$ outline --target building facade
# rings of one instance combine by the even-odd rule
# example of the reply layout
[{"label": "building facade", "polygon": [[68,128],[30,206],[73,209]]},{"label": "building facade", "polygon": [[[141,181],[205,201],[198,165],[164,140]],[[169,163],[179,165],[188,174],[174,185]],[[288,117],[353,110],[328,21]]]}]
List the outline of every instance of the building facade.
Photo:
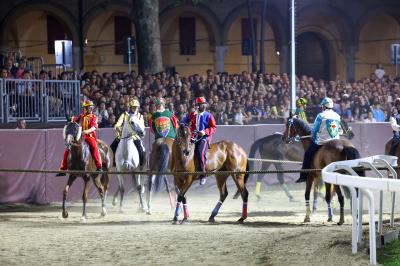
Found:
[{"label": "building facade", "polygon": [[[127,71],[127,65],[123,63],[123,40],[128,35],[135,36],[134,19],[130,0],[16,0],[0,2],[0,48],[2,52],[12,51],[35,57],[42,56],[47,64],[55,63],[52,45],[55,39],[72,39],[74,55],[74,65],[76,69],[106,71]],[[316,78],[333,79],[337,77],[351,79],[364,77],[375,71],[377,64],[382,64],[387,74],[395,75],[395,66],[391,63],[390,44],[400,42],[400,0],[296,0],[296,11],[297,75],[306,74]],[[207,69],[235,73],[251,70],[251,53],[249,53],[249,41],[251,33],[246,0],[204,0],[194,7],[189,1],[177,6],[175,0],[160,0],[160,25],[163,61],[165,67],[185,75],[197,73],[203,74]],[[290,33],[289,0],[268,0],[267,4],[264,48],[265,52],[264,58],[266,72],[288,72],[290,68]],[[257,63],[259,65],[261,17],[263,1],[253,0],[250,7],[257,38]]]}]

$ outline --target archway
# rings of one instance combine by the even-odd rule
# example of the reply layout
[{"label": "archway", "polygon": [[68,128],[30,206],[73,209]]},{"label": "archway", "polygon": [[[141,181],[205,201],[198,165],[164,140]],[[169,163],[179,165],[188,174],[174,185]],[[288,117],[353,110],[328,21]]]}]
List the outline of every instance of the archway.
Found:
[{"label": "archway", "polygon": [[296,63],[297,67],[296,71],[299,76],[305,75],[318,79],[329,80],[331,71],[330,64],[331,66],[329,50],[327,43],[327,40],[322,36],[314,32],[304,32],[298,36],[296,41],[297,45],[297,58]]}]

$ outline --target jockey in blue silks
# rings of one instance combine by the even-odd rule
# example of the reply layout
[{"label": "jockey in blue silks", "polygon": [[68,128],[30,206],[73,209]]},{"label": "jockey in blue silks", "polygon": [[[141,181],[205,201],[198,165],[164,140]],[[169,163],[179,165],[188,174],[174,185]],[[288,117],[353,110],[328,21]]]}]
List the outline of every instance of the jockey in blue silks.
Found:
[{"label": "jockey in blue silks", "polygon": [[216,130],[216,124],[215,119],[212,114],[206,111],[207,100],[203,97],[197,97],[195,101],[196,107],[195,111],[190,113],[183,118],[182,123],[190,126],[192,133],[192,138],[195,142],[195,156],[196,164],[199,170],[204,173],[200,175],[200,185],[204,185],[206,182],[206,158],[207,150],[210,144],[212,137]]},{"label": "jockey in blue silks", "polygon": [[[332,99],[326,97],[321,101],[320,105],[322,109],[322,112],[318,114],[313,125],[312,130],[312,142],[311,144],[305,153],[303,162],[302,169],[310,169],[315,155],[322,146],[323,145],[331,140],[338,139],[340,138],[340,134],[342,134],[341,121],[340,115],[336,113],[333,109],[334,105]],[[300,178],[295,182],[298,183],[306,181],[308,177],[308,173],[304,172],[300,172]]]}]

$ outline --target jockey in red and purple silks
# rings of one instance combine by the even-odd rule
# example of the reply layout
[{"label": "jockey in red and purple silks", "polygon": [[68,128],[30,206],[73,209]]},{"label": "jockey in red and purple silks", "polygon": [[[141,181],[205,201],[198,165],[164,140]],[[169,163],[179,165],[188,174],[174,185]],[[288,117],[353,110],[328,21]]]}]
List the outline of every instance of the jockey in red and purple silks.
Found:
[{"label": "jockey in red and purple silks", "polygon": [[207,150],[210,144],[212,137],[216,130],[216,123],[213,115],[205,110],[207,103],[205,97],[197,97],[195,101],[197,109],[193,112],[183,118],[182,123],[190,125],[191,129],[193,135],[192,136],[195,140],[195,158],[198,167],[204,174],[200,175],[200,185],[204,185],[206,182],[206,158]]}]

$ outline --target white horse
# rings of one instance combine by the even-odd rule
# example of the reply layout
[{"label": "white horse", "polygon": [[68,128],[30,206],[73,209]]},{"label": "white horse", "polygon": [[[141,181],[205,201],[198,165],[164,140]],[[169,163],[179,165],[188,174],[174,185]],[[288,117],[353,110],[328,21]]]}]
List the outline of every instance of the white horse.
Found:
[{"label": "white horse", "polygon": [[[139,135],[143,136],[145,132],[143,127],[140,125],[139,120],[136,115],[130,114],[128,121],[123,123],[123,127],[121,136],[120,141],[117,148],[115,156],[116,164],[117,171],[124,172],[133,171],[140,168],[139,161],[139,154],[132,137],[134,132],[138,133]],[[117,199],[118,193],[120,193],[120,212],[123,212],[122,204],[125,190],[123,182],[126,175],[122,175],[118,174],[117,177],[118,177],[119,185],[117,190],[114,195],[113,201],[113,205],[116,205],[118,200]],[[140,205],[141,210],[146,211],[143,202],[144,189],[142,189],[140,175],[133,175],[132,177],[133,185],[136,186],[138,193],[139,193]]]}]

